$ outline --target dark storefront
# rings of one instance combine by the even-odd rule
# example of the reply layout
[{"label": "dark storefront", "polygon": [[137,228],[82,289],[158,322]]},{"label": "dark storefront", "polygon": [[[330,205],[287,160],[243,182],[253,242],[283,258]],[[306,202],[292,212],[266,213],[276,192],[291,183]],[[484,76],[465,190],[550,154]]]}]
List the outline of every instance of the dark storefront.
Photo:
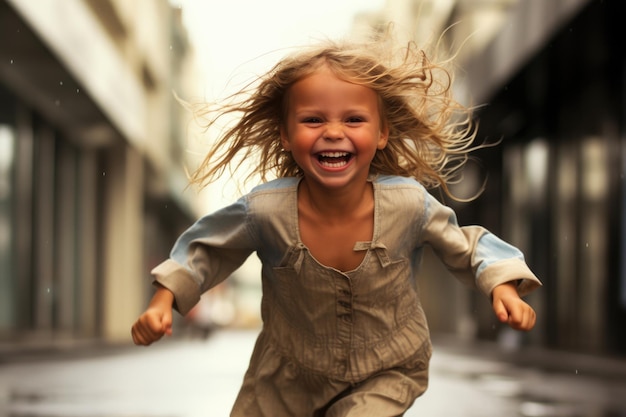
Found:
[{"label": "dark storefront", "polygon": [[[530,336],[531,342],[554,348],[603,354],[626,355],[626,215],[625,155],[626,147],[626,82],[625,35],[626,3],[619,1],[591,1],[551,37],[488,101],[488,105],[479,112],[480,126],[479,137],[492,140],[503,139],[502,145],[479,154],[489,173],[488,190],[473,206],[461,209],[460,218],[465,223],[480,222],[497,231],[523,249],[531,266],[546,285],[532,300],[540,315],[539,330]],[[485,336],[492,335],[491,329],[480,329]]]}]

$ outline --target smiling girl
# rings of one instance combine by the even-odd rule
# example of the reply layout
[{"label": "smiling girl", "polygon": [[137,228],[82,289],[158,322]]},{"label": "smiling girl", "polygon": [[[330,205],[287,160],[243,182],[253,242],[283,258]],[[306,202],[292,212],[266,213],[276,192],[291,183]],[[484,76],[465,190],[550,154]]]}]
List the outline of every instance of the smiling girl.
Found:
[{"label": "smiling girl", "polygon": [[262,328],[231,416],[284,417],[401,416],[427,388],[431,342],[417,290],[416,275],[424,247],[429,245],[454,275],[491,297],[495,316],[515,329],[528,331],[535,325],[535,311],[520,298],[541,284],[524,262],[521,252],[479,226],[459,227],[453,211],[433,198],[426,189],[439,187],[449,195],[448,184],[465,161],[474,137],[470,111],[450,98],[451,76],[445,69],[429,62],[413,44],[393,56],[387,43],[350,44],[329,42],[281,60],[241,102],[225,106],[213,121],[225,114],[240,114],[239,121],[218,140],[191,181],[204,186],[219,176],[235,160],[259,160],[255,171],[264,179],[271,173],[279,178],[258,186],[231,205],[198,220],[176,242],[169,258],[152,270],[156,283],[155,297],[131,329],[135,344],[148,345],[171,332],[172,308],[185,315],[204,293],[228,277],[254,251],[262,262]]}]

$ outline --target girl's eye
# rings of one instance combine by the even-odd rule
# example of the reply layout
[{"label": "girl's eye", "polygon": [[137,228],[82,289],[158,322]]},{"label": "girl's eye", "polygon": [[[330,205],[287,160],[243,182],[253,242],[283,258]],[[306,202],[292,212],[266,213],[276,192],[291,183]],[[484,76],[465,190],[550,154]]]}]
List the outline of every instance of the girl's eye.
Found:
[{"label": "girl's eye", "polygon": [[320,118],[316,117],[308,117],[304,119],[303,118],[303,123],[312,124],[318,124],[322,122],[322,121]]},{"label": "girl's eye", "polygon": [[352,123],[352,124],[356,123],[360,123],[364,121],[365,120],[361,117],[355,116],[354,117],[350,117],[345,121],[348,123]]}]

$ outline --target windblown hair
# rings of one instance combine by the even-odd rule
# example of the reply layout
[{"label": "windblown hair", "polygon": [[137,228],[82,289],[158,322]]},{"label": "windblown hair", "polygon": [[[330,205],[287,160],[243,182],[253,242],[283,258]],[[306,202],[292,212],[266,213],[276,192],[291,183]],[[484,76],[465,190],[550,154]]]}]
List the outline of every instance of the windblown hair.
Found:
[{"label": "windblown hair", "polygon": [[320,45],[302,50],[281,60],[267,74],[232,96],[227,103],[215,108],[207,104],[193,109],[200,118],[208,117],[207,129],[224,116],[237,116],[237,121],[222,134],[211,147],[202,164],[191,176],[191,183],[204,186],[221,176],[227,167],[238,170],[244,161],[256,163],[250,175],[259,175],[262,180],[267,180],[269,173],[279,177],[302,176],[302,172],[290,154],[281,148],[280,131],[285,122],[288,91],[295,82],[313,73],[322,66],[329,68],[340,79],[371,88],[378,94],[382,125],[390,129],[387,147],[377,151],[370,168],[370,174],[389,174],[415,178],[428,188],[440,187],[449,196],[456,199],[447,186],[456,180],[471,151],[482,146],[473,146],[476,131],[471,109],[460,104],[452,98],[452,72],[445,67],[447,63],[437,64],[430,61],[425,53],[412,42],[401,48],[393,48],[387,39],[377,41],[360,43],[325,41]]}]

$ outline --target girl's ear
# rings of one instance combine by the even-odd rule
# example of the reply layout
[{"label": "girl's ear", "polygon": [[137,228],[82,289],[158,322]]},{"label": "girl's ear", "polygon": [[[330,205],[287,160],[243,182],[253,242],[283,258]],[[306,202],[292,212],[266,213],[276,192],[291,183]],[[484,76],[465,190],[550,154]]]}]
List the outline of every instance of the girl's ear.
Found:
[{"label": "girl's ear", "polygon": [[379,139],[377,145],[377,150],[381,150],[385,148],[388,142],[389,132],[389,128],[385,125],[384,125],[381,130],[379,135]]},{"label": "girl's ear", "polygon": [[281,127],[280,130],[280,134],[281,144],[285,151],[290,151],[290,144],[287,133],[285,127]]}]

